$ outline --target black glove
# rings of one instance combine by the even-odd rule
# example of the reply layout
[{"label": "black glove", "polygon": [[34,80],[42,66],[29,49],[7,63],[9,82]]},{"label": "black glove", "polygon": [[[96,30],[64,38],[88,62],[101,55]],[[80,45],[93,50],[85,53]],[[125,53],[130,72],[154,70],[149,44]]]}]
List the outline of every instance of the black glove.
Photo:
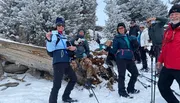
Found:
[{"label": "black glove", "polygon": [[93,58],[93,55],[89,54],[87,54],[87,58]]},{"label": "black glove", "polygon": [[89,80],[88,78],[85,84],[85,88],[90,89],[92,87],[92,83],[93,79],[89,78]]},{"label": "black glove", "polygon": [[[68,56],[70,57],[74,57],[75,53],[74,51],[67,50]],[[71,42],[69,41],[66,42],[67,47],[72,46]]]},{"label": "black glove", "polygon": [[152,57],[156,56],[155,55],[154,48],[152,45],[151,48],[149,52],[149,55]]}]

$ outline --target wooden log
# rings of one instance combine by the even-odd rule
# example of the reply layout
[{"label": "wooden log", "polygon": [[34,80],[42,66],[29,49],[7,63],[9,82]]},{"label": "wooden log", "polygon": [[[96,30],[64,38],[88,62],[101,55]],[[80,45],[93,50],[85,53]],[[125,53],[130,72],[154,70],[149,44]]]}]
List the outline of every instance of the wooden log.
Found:
[{"label": "wooden log", "polygon": [[4,72],[2,64],[2,62],[4,61],[0,60],[0,79],[2,75],[3,77]]},{"label": "wooden log", "polygon": [[15,74],[21,74],[25,73],[28,69],[28,67],[23,65],[9,64],[10,65],[6,65],[4,68],[4,72]]},{"label": "wooden log", "polygon": [[39,70],[49,72],[51,75],[52,73],[52,58],[47,55],[46,48],[44,47],[34,46],[26,44],[19,43],[10,41],[5,41],[7,40],[0,39],[0,59],[5,59],[5,60],[13,62],[17,64],[21,64],[26,66],[29,67],[35,68]]}]

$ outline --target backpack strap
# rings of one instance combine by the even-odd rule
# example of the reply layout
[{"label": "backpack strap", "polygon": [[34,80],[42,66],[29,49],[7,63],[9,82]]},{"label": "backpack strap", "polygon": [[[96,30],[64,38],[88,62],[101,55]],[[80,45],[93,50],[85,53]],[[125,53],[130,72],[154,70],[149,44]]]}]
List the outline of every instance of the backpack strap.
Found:
[{"label": "backpack strap", "polygon": [[57,37],[56,45],[54,46],[58,46],[57,45],[60,40],[61,39],[57,36],[59,35],[56,35]]}]

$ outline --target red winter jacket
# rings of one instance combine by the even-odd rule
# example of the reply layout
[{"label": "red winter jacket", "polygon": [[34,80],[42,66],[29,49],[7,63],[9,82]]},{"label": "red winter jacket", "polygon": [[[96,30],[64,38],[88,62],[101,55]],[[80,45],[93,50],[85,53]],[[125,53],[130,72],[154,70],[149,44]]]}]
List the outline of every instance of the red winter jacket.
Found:
[{"label": "red winter jacket", "polygon": [[171,69],[180,70],[180,26],[173,30],[169,24],[169,26],[167,30],[166,30],[164,34],[164,38],[163,42],[162,49],[161,53],[158,59],[159,62],[164,63],[164,66],[167,68]]}]

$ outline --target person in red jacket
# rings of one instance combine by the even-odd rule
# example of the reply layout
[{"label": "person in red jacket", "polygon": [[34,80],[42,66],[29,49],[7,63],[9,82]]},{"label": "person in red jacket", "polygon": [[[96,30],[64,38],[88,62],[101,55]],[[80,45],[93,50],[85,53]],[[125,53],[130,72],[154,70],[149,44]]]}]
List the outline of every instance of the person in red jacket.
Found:
[{"label": "person in red jacket", "polygon": [[176,80],[180,87],[180,5],[178,4],[176,4],[170,9],[169,14],[170,22],[169,26],[166,31],[165,30],[164,36],[161,53],[158,59],[157,66],[157,68],[160,68],[164,63],[164,65],[160,73],[158,84],[158,87],[161,94],[164,99],[169,103],[180,103],[180,102],[175,96],[172,92],[171,88],[170,87],[172,84],[174,80]]}]

